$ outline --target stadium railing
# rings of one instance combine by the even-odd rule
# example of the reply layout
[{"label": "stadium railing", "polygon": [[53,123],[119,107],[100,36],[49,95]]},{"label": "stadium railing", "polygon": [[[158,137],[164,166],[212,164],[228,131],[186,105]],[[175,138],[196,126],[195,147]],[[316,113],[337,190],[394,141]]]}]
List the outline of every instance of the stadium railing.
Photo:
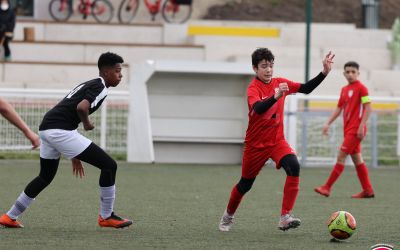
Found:
[{"label": "stadium railing", "polygon": [[[237,79],[237,83],[227,87],[235,90],[229,93],[237,96],[231,97],[215,96],[211,98],[204,93],[208,91],[200,87],[191,89],[182,88],[179,93],[172,94],[177,90],[172,87],[165,68],[163,74],[150,81],[149,86],[143,85],[141,90],[136,85],[132,96],[126,91],[110,91],[109,96],[99,112],[93,113],[92,118],[97,128],[87,133],[80,131],[109,152],[128,155],[128,160],[134,162],[169,162],[228,163],[240,164],[243,137],[247,122],[244,78],[240,74],[248,75],[246,72],[237,72],[237,78],[226,78],[227,82]],[[287,98],[285,124],[286,137],[297,152],[303,166],[331,166],[335,161],[338,147],[342,141],[342,118],[340,117],[332,124],[329,138],[322,136],[321,130],[337,102],[338,96],[312,96],[296,95]],[[390,97],[372,97],[373,111],[368,123],[368,132],[363,144],[363,155],[370,167],[392,165],[399,165],[400,145],[400,98]],[[10,101],[30,127],[36,131],[43,115],[66,94],[69,90],[51,89],[9,89],[1,88],[0,92],[3,97]],[[11,151],[27,152],[30,146],[21,132],[4,119],[0,119],[0,152]],[[189,113],[181,105],[195,101]],[[135,155],[129,159],[130,147],[136,147]],[[191,91],[201,91],[196,98]],[[216,105],[221,105],[221,109],[209,109]],[[304,107],[304,100],[308,100],[308,109]],[[221,117],[221,112],[226,112],[225,116]],[[194,86],[199,82],[194,80]],[[177,81],[179,87],[182,82]],[[221,86],[227,83],[222,81]]]}]

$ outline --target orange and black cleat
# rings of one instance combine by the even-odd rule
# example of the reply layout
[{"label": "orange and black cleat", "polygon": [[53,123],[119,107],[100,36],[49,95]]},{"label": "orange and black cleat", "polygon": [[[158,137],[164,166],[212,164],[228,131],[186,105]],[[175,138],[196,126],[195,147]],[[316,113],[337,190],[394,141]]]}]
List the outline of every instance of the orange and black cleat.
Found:
[{"label": "orange and black cleat", "polygon": [[122,228],[130,226],[133,222],[131,220],[125,219],[122,218],[114,214],[114,212],[112,212],[111,216],[106,219],[104,219],[99,215],[98,219],[98,223],[100,227],[109,227],[118,228]]},{"label": "orange and black cleat", "polygon": [[17,220],[14,220],[10,218],[7,214],[3,214],[0,218],[0,225],[4,227],[11,228],[21,228],[25,227]]},{"label": "orange and black cleat", "polygon": [[367,191],[363,190],[365,191],[362,191],[359,193],[352,195],[351,198],[374,198],[375,196],[373,191],[371,190]]}]

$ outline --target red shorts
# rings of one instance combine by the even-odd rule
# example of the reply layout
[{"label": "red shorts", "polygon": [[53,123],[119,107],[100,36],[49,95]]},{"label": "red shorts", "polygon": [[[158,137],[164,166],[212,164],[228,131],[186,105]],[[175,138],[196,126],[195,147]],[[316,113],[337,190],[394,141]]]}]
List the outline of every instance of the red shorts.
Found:
[{"label": "red shorts", "polygon": [[352,134],[348,134],[350,135],[345,135],[344,140],[341,147],[340,146],[340,150],[347,154],[351,154],[349,155],[360,153],[361,151],[361,139],[356,136],[358,135]]},{"label": "red shorts", "polygon": [[283,140],[270,147],[259,148],[255,148],[247,145],[245,145],[243,154],[242,167],[242,177],[250,179],[255,178],[258,174],[269,158],[271,158],[276,164],[276,168],[279,169],[280,167],[279,163],[282,158],[287,155],[292,154],[296,154],[295,150],[284,140]]}]

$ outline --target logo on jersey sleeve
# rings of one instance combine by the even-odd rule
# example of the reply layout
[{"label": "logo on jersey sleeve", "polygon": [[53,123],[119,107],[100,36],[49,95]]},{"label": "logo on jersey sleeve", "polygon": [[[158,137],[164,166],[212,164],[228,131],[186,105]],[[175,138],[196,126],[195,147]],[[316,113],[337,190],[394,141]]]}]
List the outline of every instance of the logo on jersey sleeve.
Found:
[{"label": "logo on jersey sleeve", "polygon": [[76,93],[85,85],[83,84],[76,86],[67,96],[66,98],[69,99]]}]

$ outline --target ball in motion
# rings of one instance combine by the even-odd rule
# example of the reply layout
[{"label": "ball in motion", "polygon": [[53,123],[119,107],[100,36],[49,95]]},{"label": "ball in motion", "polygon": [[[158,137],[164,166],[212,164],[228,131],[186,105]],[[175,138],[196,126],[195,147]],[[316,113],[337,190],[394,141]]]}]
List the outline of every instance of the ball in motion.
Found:
[{"label": "ball in motion", "polygon": [[355,232],[356,228],[356,223],[355,219],[349,212],[345,211],[337,211],[332,214],[329,219],[327,225],[328,223],[328,228],[330,233],[335,239],[342,240],[348,239]]}]

